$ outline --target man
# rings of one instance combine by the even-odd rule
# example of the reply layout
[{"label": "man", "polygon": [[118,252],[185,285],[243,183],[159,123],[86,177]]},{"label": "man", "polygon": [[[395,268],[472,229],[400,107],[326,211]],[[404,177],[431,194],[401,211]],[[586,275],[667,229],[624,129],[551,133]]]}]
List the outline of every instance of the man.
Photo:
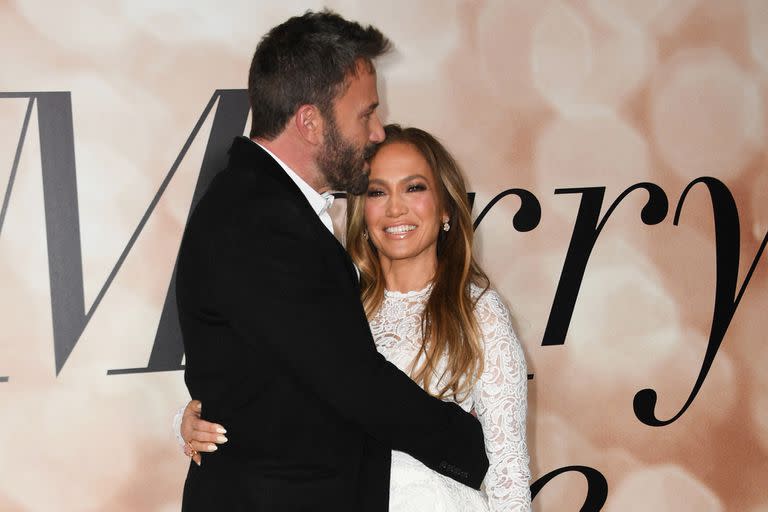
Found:
[{"label": "man", "polygon": [[479,423],[455,405],[433,399],[377,353],[359,297],[356,271],[343,248],[334,237],[322,193],[337,189],[361,194],[367,187],[365,156],[384,136],[376,111],[378,100],[373,60],[387,50],[390,42],[374,27],[364,28],[327,11],[292,18],[271,30],[258,45],[250,68],[249,91],[252,110],[251,139],[238,137],[232,145],[228,167],[217,176],[191,216],[181,245],[177,278],[177,294],[186,354],[185,380],[193,398],[203,401],[203,418],[227,425],[229,441],[198,465],[190,464],[184,492],[183,510],[305,511],[387,511],[391,449],[406,451],[434,469],[477,489],[488,467]]}]

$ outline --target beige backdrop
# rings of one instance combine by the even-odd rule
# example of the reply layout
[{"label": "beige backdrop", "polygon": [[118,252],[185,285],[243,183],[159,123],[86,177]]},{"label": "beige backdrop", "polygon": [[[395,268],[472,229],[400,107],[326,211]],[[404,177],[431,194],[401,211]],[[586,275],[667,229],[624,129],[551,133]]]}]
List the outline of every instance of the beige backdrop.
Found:
[{"label": "beige backdrop", "polygon": [[[542,204],[542,222],[530,233],[517,233],[510,222],[520,203],[513,196],[498,203],[478,228],[480,258],[513,310],[530,367],[529,440],[533,480],[562,466],[585,465],[601,471],[609,483],[607,511],[768,511],[768,345],[765,338],[768,297],[768,265],[762,256],[699,396],[680,419],[666,427],[646,427],[633,414],[632,399],[639,390],[650,387],[659,392],[658,417],[666,419],[679,411],[693,387],[707,346],[715,286],[715,251],[711,201],[703,185],[692,190],[679,226],[672,225],[673,212],[684,186],[699,176],[717,176],[734,194],[741,220],[741,283],[768,228],[766,118],[768,114],[768,3],[764,0],[539,0],[257,1],[86,1],[0,0],[0,91],[72,91],[86,307],[92,303],[215,89],[243,88],[251,53],[265,29],[301,11],[326,5],[353,19],[375,24],[394,40],[397,50],[379,64],[384,120],[418,126],[436,133],[463,163],[476,196],[475,215],[500,191],[516,186],[533,192]],[[55,371],[37,123],[33,115],[0,239],[0,375],[10,378],[0,384],[0,511],[93,511],[178,510],[186,464],[169,429],[174,410],[188,398],[180,372],[107,376],[107,369],[146,367],[206,140],[198,137],[59,376]],[[578,209],[579,195],[554,195],[555,188],[606,186],[604,209],[626,188],[643,180],[659,184],[669,196],[671,211],[661,224],[646,227],[639,218],[644,193],[633,194],[617,208],[600,237],[588,265],[565,345],[542,346],[542,339]],[[0,98],[0,198],[5,193],[28,100]],[[582,476],[569,473],[550,482],[533,503],[538,511],[578,511],[586,489]]]}]

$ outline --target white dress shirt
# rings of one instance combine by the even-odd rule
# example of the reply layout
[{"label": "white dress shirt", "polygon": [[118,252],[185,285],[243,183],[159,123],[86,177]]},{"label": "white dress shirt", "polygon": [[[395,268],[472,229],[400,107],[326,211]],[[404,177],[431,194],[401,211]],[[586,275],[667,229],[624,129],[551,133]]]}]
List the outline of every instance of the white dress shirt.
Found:
[{"label": "white dress shirt", "polygon": [[295,183],[306,198],[312,208],[329,231],[334,234],[332,219],[328,211],[333,203],[334,197],[329,191],[321,194],[317,192],[276,155],[262,145],[254,141],[258,145],[272,157],[283,169],[286,173]]}]

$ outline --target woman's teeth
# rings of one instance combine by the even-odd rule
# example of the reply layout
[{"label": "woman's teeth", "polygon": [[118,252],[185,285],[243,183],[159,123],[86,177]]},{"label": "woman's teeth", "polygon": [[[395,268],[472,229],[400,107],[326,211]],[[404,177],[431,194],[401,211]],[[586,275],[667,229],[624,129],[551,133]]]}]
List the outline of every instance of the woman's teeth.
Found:
[{"label": "woman's teeth", "polygon": [[385,228],[385,232],[392,234],[400,234],[414,230],[417,227],[414,225],[401,225]]}]

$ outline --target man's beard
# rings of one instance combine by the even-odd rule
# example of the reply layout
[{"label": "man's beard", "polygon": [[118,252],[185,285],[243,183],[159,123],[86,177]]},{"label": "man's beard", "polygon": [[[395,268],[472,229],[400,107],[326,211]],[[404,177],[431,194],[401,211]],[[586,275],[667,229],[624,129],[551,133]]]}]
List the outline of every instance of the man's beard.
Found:
[{"label": "man's beard", "polygon": [[371,157],[377,145],[370,143],[359,149],[352,144],[344,140],[337,127],[332,115],[326,116],[328,121],[324,136],[324,143],[317,158],[318,168],[325,177],[329,186],[334,190],[345,191],[350,194],[357,195],[363,194],[367,190],[368,182],[368,174],[364,171],[366,160]]}]

